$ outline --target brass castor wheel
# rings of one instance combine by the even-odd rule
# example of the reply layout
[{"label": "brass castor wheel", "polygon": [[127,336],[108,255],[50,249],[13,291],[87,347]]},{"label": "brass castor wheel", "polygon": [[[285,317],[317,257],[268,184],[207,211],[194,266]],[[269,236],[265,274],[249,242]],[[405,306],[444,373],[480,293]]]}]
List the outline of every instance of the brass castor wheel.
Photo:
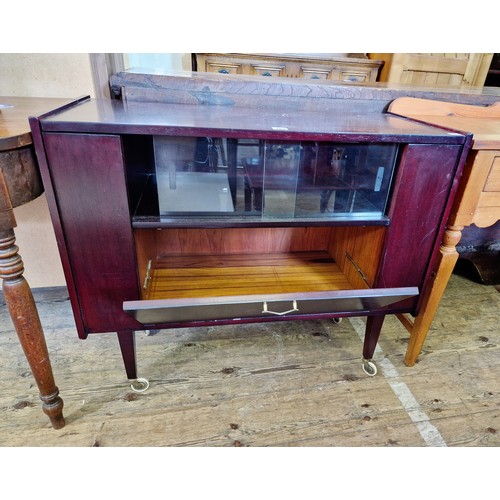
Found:
[{"label": "brass castor wheel", "polygon": [[364,359],[362,367],[364,372],[369,376],[375,376],[377,373],[377,368],[375,364],[370,360],[368,360]]},{"label": "brass castor wheel", "polygon": [[149,382],[147,379],[143,378],[138,378],[136,379],[131,381],[131,389],[135,392],[145,392],[149,387]]}]

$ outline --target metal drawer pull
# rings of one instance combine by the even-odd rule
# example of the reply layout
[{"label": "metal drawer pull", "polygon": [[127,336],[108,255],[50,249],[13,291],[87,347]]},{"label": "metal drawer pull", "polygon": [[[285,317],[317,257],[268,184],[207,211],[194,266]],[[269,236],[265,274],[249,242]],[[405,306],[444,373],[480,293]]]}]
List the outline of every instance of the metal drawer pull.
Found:
[{"label": "metal drawer pull", "polygon": [[293,309],[288,310],[283,312],[277,312],[268,310],[267,306],[267,302],[263,302],[263,308],[262,313],[266,313],[275,315],[279,316],[283,316],[292,312],[294,312],[298,311],[296,299],[293,302]]}]

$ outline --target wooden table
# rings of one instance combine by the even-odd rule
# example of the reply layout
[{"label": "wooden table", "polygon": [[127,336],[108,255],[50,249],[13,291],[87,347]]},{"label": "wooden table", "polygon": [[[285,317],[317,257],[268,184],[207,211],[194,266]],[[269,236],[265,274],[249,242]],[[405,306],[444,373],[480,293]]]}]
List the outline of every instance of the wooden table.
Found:
[{"label": "wooden table", "polygon": [[43,330],[31,290],[23,275],[24,269],[22,260],[15,242],[15,232],[16,222],[13,209],[34,199],[44,192],[34,152],[28,117],[65,102],[63,99],[51,99],[0,97],[0,174],[0,276],[5,300],[16,331],[39,390],[44,413],[49,417],[53,427],[57,429],[64,427],[65,421],[62,413],[63,403],[55,383]]},{"label": "wooden table", "polygon": [[459,255],[456,248],[461,238],[463,228],[473,224],[481,229],[491,226],[500,220],[500,101],[490,106],[478,106],[407,97],[403,97],[395,100],[389,107],[389,112],[450,129],[473,133],[473,143],[462,176],[443,239],[436,268],[436,276],[433,286],[414,322],[404,316],[399,317],[410,333],[410,341],[406,354],[405,361],[408,366],[412,366],[419,355],[443,294]]}]

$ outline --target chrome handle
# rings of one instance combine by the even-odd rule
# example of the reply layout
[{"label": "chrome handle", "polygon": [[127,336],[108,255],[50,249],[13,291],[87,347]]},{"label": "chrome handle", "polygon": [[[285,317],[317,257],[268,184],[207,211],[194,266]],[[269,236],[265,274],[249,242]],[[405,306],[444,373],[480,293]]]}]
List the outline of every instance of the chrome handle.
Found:
[{"label": "chrome handle", "polygon": [[282,312],[277,312],[268,310],[267,302],[263,302],[263,308],[262,313],[265,314],[263,313],[271,314],[279,316],[283,316],[292,312],[295,312],[299,310],[297,306],[297,304],[296,300],[294,300],[292,306],[293,304],[293,308],[289,310]]}]

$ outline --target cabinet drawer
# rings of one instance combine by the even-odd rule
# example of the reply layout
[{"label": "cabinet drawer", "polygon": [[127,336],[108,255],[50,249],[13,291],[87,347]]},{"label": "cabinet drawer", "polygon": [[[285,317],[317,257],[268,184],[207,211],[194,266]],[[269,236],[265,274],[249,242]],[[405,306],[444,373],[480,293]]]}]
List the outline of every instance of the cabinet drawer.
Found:
[{"label": "cabinet drawer", "polygon": [[242,74],[242,65],[235,63],[223,63],[213,62],[207,61],[205,71],[208,72],[224,74]]},{"label": "cabinet drawer", "polygon": [[247,318],[286,317],[322,314],[332,314],[373,312],[392,306],[397,312],[397,303],[418,295],[418,289],[414,287],[400,288],[332,291],[308,293],[269,294],[269,296],[255,295],[215,297],[192,299],[175,299],[128,301],[123,304],[124,311],[133,316],[136,320],[145,325],[186,322],[218,320],[229,320]]},{"label": "cabinet drawer", "polygon": [[285,66],[283,65],[252,64],[251,69],[252,67],[252,74],[260,76],[268,76],[277,77],[286,76],[285,71]]},{"label": "cabinet drawer", "polygon": [[490,192],[500,192],[500,152],[497,152],[493,158],[492,165],[485,184],[483,191]]},{"label": "cabinet drawer", "polygon": [[306,78],[318,80],[324,80],[331,79],[330,75],[332,72],[332,68],[323,68],[305,67],[301,67],[300,74],[300,78]]},{"label": "cabinet drawer", "polygon": [[366,72],[362,71],[341,70],[339,80],[341,81],[364,82],[370,81],[370,74]]}]

